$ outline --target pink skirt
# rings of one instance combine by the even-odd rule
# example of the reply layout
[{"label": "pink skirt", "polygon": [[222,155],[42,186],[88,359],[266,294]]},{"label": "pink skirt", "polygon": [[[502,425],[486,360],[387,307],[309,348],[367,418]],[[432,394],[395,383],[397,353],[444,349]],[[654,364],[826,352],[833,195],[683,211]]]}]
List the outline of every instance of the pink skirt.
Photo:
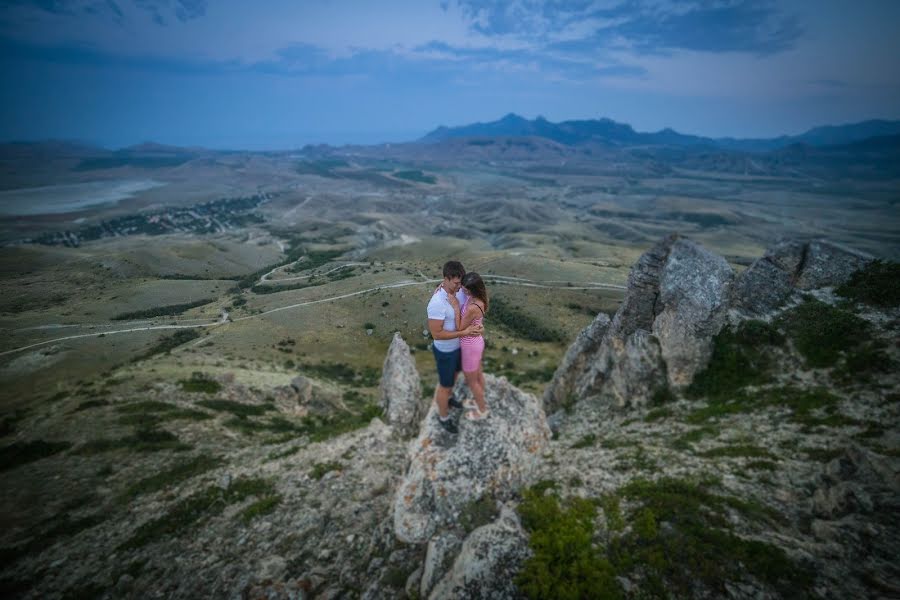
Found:
[{"label": "pink skirt", "polygon": [[464,337],[460,338],[462,370],[465,372],[471,372],[476,371],[480,368],[484,349],[484,339],[481,335],[480,336]]}]

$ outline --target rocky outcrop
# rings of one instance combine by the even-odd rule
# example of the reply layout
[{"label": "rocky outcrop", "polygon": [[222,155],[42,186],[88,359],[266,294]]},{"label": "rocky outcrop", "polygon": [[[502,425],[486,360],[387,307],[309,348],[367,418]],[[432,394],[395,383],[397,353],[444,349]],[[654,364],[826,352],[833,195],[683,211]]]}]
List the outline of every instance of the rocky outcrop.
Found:
[{"label": "rocky outcrop", "polygon": [[585,372],[589,358],[596,353],[610,324],[610,318],[604,313],[599,313],[591,324],[580,332],[574,342],[568,349],[562,361],[556,370],[553,379],[546,389],[543,398],[545,412],[549,414],[572,403],[578,374]]},{"label": "rocky outcrop", "polygon": [[831,286],[838,286],[846,282],[855,271],[865,266],[874,257],[824,240],[805,241],[787,240],[778,243],[767,250],[764,255],[736,278],[732,302],[733,307],[751,317],[763,317],[783,305],[795,290],[808,290]]},{"label": "rocky outcrop", "polygon": [[301,417],[312,414],[325,415],[332,414],[336,411],[346,411],[347,407],[343,401],[341,391],[336,387],[308,377],[300,375],[292,379],[290,385],[273,388],[270,394],[279,410],[286,413]]},{"label": "rocky outcrop", "polygon": [[459,434],[450,434],[439,425],[437,407],[432,406],[421,426],[420,434],[409,446],[409,467],[396,492],[393,503],[394,530],[397,537],[407,543],[425,543],[442,528],[456,523],[461,512],[471,503],[487,495],[500,499],[509,498],[521,487],[529,483],[542,451],[550,440],[550,431],[540,403],[535,397],[512,386],[506,379],[486,375],[486,402],[491,411],[490,417],[482,421],[470,421],[459,417]]},{"label": "rocky outcrop", "polygon": [[[572,390],[577,397],[599,395],[621,407],[645,404],[659,388],[668,385],[682,388],[690,383],[697,370],[703,367],[711,354],[712,338],[725,323],[733,272],[725,260],[689,240],[673,235],[662,240],[640,257],[630,272],[627,292],[622,304],[598,344],[596,338],[599,328],[596,322],[583,332],[567,354],[567,368],[559,368],[550,385],[549,390]],[[549,406],[558,406],[558,392],[546,397]]]},{"label": "rocky outcrop", "polygon": [[515,577],[531,553],[528,543],[528,535],[522,527],[514,509],[504,506],[497,520],[473,531],[465,541],[451,569],[428,596],[429,600],[456,599],[510,600],[524,597],[514,584]]},{"label": "rocky outcrop", "polygon": [[652,332],[659,340],[662,357],[666,364],[669,384],[675,387],[683,387],[691,382],[695,373],[707,364],[712,351],[712,338],[723,326],[727,312],[728,296],[734,273],[725,259],[686,239],[679,239],[673,244],[660,276],[657,314],[653,323]]},{"label": "rocky outcrop", "polygon": [[384,362],[380,387],[380,400],[386,420],[398,432],[407,438],[416,435],[420,421],[428,404],[428,398],[423,398],[419,376],[408,346],[399,333],[395,333]]}]

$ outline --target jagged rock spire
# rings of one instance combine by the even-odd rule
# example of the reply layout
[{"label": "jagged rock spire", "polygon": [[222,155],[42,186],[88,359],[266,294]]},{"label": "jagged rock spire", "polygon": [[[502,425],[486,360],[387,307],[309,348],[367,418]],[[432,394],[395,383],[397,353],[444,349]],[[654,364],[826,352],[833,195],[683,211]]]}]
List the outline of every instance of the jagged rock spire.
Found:
[{"label": "jagged rock spire", "polygon": [[384,362],[380,387],[380,400],[386,420],[402,436],[410,437],[416,435],[420,421],[428,403],[428,399],[423,397],[421,389],[420,379],[408,346],[397,331],[393,338]]}]

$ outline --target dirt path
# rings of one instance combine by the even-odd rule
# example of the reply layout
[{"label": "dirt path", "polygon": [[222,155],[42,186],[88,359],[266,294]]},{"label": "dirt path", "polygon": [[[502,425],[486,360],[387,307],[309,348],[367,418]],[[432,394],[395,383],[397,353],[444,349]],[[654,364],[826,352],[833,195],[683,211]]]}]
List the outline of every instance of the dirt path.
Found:
[{"label": "dirt path", "polygon": [[[228,313],[224,311],[217,320],[210,322],[210,319],[187,319],[168,325],[152,325],[115,330],[107,330],[100,333],[79,334],[55,338],[0,352],[1,357],[33,348],[69,340],[129,333],[162,330],[218,327],[225,326],[230,322],[236,322],[259,318],[272,313],[348,298],[380,290],[439,283],[442,279],[426,279],[424,280],[405,280],[391,284],[387,284],[330,297],[306,301],[275,308],[256,314],[228,320]],[[485,279],[494,284],[551,289],[583,290],[602,289],[610,289],[625,290],[624,286],[609,284],[589,282],[582,286],[571,286],[547,285],[520,278],[486,275]],[[33,327],[27,329],[67,327],[113,327],[120,324],[83,324],[61,325],[52,324]],[[201,320],[208,321],[204,323],[190,323]]]}]

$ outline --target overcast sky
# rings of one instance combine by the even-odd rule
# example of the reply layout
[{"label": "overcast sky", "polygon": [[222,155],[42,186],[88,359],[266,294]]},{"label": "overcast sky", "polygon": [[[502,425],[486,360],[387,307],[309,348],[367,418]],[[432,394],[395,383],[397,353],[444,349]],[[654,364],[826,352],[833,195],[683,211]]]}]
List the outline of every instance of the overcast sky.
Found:
[{"label": "overcast sky", "polygon": [[75,139],[119,147],[150,140],[173,144],[255,149],[299,147],[307,143],[371,143],[415,139],[441,124],[451,126],[498,119],[508,112],[555,121],[607,117],[649,132],[669,126],[681,132],[712,136],[763,137],[799,133],[813,126],[900,116],[900,0],[745,1],[741,0],[460,1],[214,0],[5,0],[0,5],[0,140]]}]

